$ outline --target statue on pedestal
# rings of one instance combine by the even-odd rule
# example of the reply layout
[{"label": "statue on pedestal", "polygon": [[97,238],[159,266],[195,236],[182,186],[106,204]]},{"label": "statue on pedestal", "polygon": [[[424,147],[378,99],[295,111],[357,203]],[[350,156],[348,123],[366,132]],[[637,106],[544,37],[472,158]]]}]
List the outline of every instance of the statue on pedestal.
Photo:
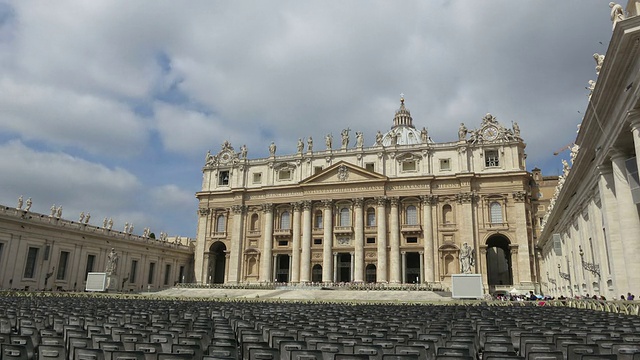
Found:
[{"label": "statue on pedestal", "polygon": [[376,145],[382,145],[383,135],[378,129],[376,136]]},{"label": "statue on pedestal", "polygon": [[468,243],[465,242],[462,247],[460,251],[460,255],[461,273],[468,274],[472,273],[472,268],[475,264],[474,253],[475,252]]},{"label": "statue on pedestal", "polygon": [[358,148],[362,148],[363,146],[364,141],[363,137],[363,133],[361,132],[356,132],[356,147]]},{"label": "statue on pedestal", "polygon": [[459,140],[465,140],[467,135],[468,131],[464,123],[461,123],[458,132]]},{"label": "statue on pedestal", "polygon": [[303,152],[304,148],[304,144],[301,138],[299,138],[297,144],[297,153],[300,154]]},{"label": "statue on pedestal", "polygon": [[26,204],[25,211],[29,212],[32,205],[32,201],[31,197],[29,197],[26,202]]},{"label": "statue on pedestal", "polygon": [[248,151],[246,145],[242,145],[240,148],[241,153],[241,157],[242,159],[246,159],[247,157],[247,153]]},{"label": "statue on pedestal", "polygon": [[327,150],[331,150],[332,148],[332,141],[333,139],[332,134],[327,134],[325,138],[325,142],[326,144]]},{"label": "statue on pedestal", "polygon": [[56,209],[56,216],[57,218],[61,218],[62,216],[62,212],[63,208],[64,207],[60,206]]},{"label": "statue on pedestal", "polygon": [[514,122],[512,126],[513,130],[513,133],[514,137],[519,138],[520,138],[520,128],[517,122]]},{"label": "statue on pedestal", "polygon": [[427,131],[426,127],[423,127],[420,134],[421,136],[421,142],[423,143],[427,143],[428,141],[428,129]]},{"label": "statue on pedestal", "polygon": [[84,212],[81,212],[79,216],[79,218],[78,222],[81,223],[84,221],[85,216]]},{"label": "statue on pedestal", "polygon": [[91,215],[88,211],[87,213],[84,221],[85,224],[88,224],[90,219]]},{"label": "statue on pedestal", "polygon": [[310,136],[307,141],[307,152],[312,152],[313,146],[313,140],[311,136]]},{"label": "statue on pedestal", "polygon": [[272,141],[269,147],[269,152],[271,156],[275,156],[276,150],[276,146],[274,142]]},{"label": "statue on pedestal", "polygon": [[108,275],[117,274],[117,267],[119,258],[117,253],[116,253],[114,248],[112,248],[110,253],[108,254],[107,258],[107,262],[106,266],[105,271]]},{"label": "statue on pedestal", "polygon": [[348,127],[347,129],[343,129],[341,133],[341,147],[342,149],[346,149],[348,147],[349,141],[349,133],[350,129]]},{"label": "statue on pedestal", "polygon": [[596,68],[595,66],[596,74],[599,74],[603,64],[605,56],[598,53],[594,53],[593,56],[596,63]]},{"label": "statue on pedestal", "polygon": [[49,217],[54,217],[56,213],[56,206],[57,205],[53,204],[50,209],[50,213]]},{"label": "statue on pedestal", "polygon": [[615,29],[615,26],[617,22],[625,19],[624,10],[622,6],[614,2],[609,2],[609,6],[611,9],[611,19],[613,23],[613,29]]},{"label": "statue on pedestal", "polygon": [[105,228],[106,230],[107,226],[108,218],[107,220],[106,216],[103,220],[103,228]]},{"label": "statue on pedestal", "polygon": [[17,210],[21,210],[23,205],[23,197],[21,194],[20,197],[18,199],[18,203],[16,208]]},{"label": "statue on pedestal", "polygon": [[110,230],[111,230],[114,224],[113,219],[111,218],[109,218],[107,229]]}]

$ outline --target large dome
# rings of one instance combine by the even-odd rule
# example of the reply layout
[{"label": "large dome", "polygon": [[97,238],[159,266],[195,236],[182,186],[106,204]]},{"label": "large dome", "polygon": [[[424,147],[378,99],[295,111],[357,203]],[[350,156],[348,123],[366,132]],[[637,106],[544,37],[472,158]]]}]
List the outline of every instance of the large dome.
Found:
[{"label": "large dome", "polygon": [[394,124],[391,129],[383,135],[381,143],[385,147],[397,145],[416,145],[426,143],[433,143],[433,142],[428,135],[426,129],[418,130],[413,126],[410,111],[405,106],[403,97],[399,100],[401,101],[400,108],[396,111],[394,119]]}]

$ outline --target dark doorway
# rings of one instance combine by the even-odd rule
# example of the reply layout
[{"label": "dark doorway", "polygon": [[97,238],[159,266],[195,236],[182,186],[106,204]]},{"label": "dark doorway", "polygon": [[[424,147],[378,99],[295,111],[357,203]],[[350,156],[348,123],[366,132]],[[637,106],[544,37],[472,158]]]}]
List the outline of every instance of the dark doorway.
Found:
[{"label": "dark doorway", "polygon": [[369,283],[376,283],[377,279],[377,272],[376,265],[372,264],[370,264],[366,266],[365,271],[366,282]]},{"label": "dark doorway", "polygon": [[225,279],[226,259],[226,247],[223,242],[217,241],[210,246],[209,251],[209,265],[207,282],[219,284],[224,283]]},{"label": "dark doorway", "polygon": [[489,286],[500,285],[513,285],[512,262],[510,248],[510,241],[505,237],[501,235],[493,235],[487,241],[487,277]]},{"label": "dark doorway", "polygon": [[276,281],[282,283],[289,283],[289,272],[290,256],[287,254],[279,254],[276,258]]},{"label": "dark doorway", "polygon": [[317,264],[313,266],[312,271],[312,282],[317,283],[323,282],[322,281],[322,266],[318,264]]},{"label": "dark doorway", "polygon": [[337,281],[340,282],[351,282],[351,253],[339,253],[337,257],[338,264],[338,268]]},{"label": "dark doorway", "polygon": [[405,256],[406,261],[405,268],[406,279],[405,280],[406,283],[420,283],[420,254],[417,252],[408,252]]}]

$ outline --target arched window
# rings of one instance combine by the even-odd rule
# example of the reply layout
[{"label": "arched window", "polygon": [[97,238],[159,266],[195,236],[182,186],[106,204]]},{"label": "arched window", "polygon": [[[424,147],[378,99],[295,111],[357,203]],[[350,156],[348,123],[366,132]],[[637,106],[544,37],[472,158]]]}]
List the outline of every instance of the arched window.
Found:
[{"label": "arched window", "polygon": [[350,213],[349,209],[345,207],[340,209],[340,226],[350,226]]},{"label": "arched window", "polygon": [[319,210],[315,212],[314,217],[314,228],[321,229],[323,228],[323,214],[321,210]]},{"label": "arched window", "polygon": [[280,229],[290,229],[290,213],[286,210],[281,213],[280,224]]},{"label": "arched window", "polygon": [[418,223],[417,214],[417,210],[416,206],[412,205],[410,205],[406,207],[406,224],[411,225],[417,225]]},{"label": "arched window", "polygon": [[502,208],[500,203],[496,202],[491,202],[490,205],[490,222],[494,224],[503,223]]},{"label": "arched window", "polygon": [[373,208],[368,208],[366,214],[366,226],[376,226],[375,209]]},{"label": "arched window", "polygon": [[451,205],[447,204],[445,204],[442,209],[442,218],[443,224],[452,224],[453,222],[453,214]]},{"label": "arched window", "polygon": [[259,224],[259,218],[258,214],[254,213],[251,217],[251,230],[258,230]]},{"label": "arched window", "polygon": [[225,215],[219,215],[217,218],[215,231],[218,232],[225,232],[226,223],[226,219]]}]

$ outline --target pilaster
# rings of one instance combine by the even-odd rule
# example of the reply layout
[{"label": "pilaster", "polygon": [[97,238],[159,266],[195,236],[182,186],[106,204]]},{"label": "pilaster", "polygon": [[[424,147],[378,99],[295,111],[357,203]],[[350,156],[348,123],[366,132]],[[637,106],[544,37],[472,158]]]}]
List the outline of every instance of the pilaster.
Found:
[{"label": "pilaster", "polygon": [[423,210],[423,235],[424,257],[424,265],[423,282],[432,283],[435,281],[435,268],[434,259],[436,255],[434,253],[434,234],[432,207],[437,201],[437,196],[433,195],[423,195],[421,198]]}]

